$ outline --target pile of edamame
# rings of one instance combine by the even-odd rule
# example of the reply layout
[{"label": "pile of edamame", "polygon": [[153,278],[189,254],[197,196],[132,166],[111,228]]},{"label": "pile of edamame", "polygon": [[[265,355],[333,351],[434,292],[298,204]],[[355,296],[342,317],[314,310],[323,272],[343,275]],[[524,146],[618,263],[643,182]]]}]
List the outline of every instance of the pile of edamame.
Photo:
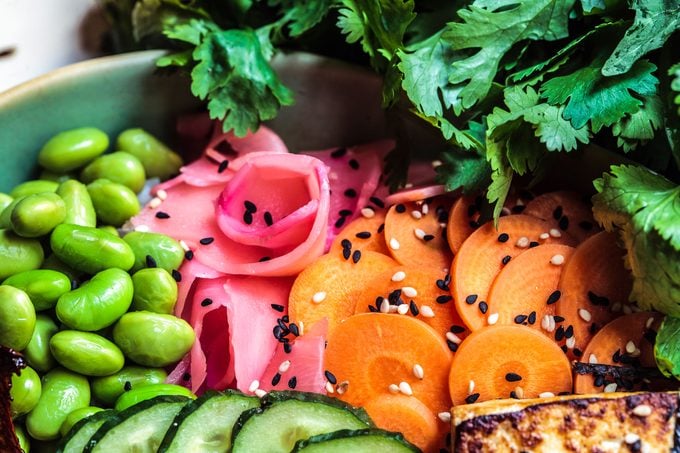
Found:
[{"label": "pile of edamame", "polygon": [[177,173],[183,162],[180,157],[142,129],[128,129],[117,137],[115,152],[109,152],[109,138],[102,130],[86,127],[60,133],[49,140],[39,153],[38,161],[43,170],[39,178],[19,184],[8,194],[0,195],[0,344],[23,353],[29,366],[12,378],[11,410],[17,433],[25,451],[29,451],[31,440],[46,445],[62,436],[80,419],[108,407],[123,406],[161,394],[192,394],[184,388],[163,383],[167,377],[166,368],[179,361],[191,348],[196,337],[190,325],[172,314],[177,297],[177,285],[172,273],[182,262],[185,253],[179,242],[165,235],[135,231],[120,236],[120,227],[141,209],[137,196],[149,178],[166,179]]}]

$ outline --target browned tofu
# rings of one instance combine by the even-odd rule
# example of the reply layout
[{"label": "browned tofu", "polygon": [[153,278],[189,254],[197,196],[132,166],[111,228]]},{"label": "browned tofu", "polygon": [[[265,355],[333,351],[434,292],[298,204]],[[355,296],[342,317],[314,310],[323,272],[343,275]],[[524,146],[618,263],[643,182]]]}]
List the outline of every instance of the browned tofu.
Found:
[{"label": "browned tofu", "polygon": [[455,407],[452,412],[452,432],[453,452],[591,452],[680,452],[679,395],[675,392],[657,392],[653,393],[612,393],[592,395],[578,395],[539,399],[517,400],[499,400]]}]

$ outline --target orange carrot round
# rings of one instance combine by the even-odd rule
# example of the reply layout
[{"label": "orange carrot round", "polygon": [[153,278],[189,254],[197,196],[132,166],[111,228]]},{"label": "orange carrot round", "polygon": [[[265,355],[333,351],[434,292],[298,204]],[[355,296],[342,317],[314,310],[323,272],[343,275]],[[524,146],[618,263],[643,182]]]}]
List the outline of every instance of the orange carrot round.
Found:
[{"label": "orange carrot round", "polygon": [[571,392],[572,388],[571,366],[566,356],[556,344],[548,338],[535,330],[522,326],[489,326],[474,332],[461,344],[453,359],[449,379],[449,390],[454,405],[469,404],[499,398],[535,398],[547,391],[556,395],[563,392]]},{"label": "orange carrot round", "polygon": [[568,233],[580,242],[596,233],[600,230],[593,218],[592,211],[589,203],[584,200],[582,196],[574,192],[568,191],[556,191],[542,194],[527,203],[525,208],[523,214],[535,216],[544,220],[551,222],[552,228],[556,228],[560,231]]},{"label": "orange carrot round", "polygon": [[334,239],[330,249],[330,253],[342,253],[344,248],[343,245],[350,241],[353,250],[370,251],[378,252],[387,255],[391,255],[385,242],[384,232],[385,210],[374,210],[367,208],[367,216],[363,215],[355,219],[341,230],[339,234]]},{"label": "orange carrot round", "polygon": [[458,252],[463,242],[480,226],[479,221],[480,216],[478,198],[473,196],[462,196],[455,201],[449,214],[446,231],[447,235],[447,241],[451,250],[454,255]]}]

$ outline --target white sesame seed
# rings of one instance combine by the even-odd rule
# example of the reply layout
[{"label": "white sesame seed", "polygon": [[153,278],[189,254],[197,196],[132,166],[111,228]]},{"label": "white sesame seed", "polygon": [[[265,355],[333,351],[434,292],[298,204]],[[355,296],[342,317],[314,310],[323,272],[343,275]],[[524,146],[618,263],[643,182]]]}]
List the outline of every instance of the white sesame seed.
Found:
[{"label": "white sesame seed", "polygon": [[438,417],[442,422],[446,423],[450,423],[451,419],[451,413],[449,412],[440,412],[439,414],[438,412]]},{"label": "white sesame seed", "polygon": [[331,394],[335,393],[335,390],[333,384],[331,384],[328,380],[325,385],[326,392],[329,394]]},{"label": "white sesame seed", "polygon": [[578,310],[579,317],[584,321],[586,322],[590,322],[592,318],[592,316],[590,312],[586,309],[582,308]]},{"label": "white sesame seed", "polygon": [[556,323],[555,318],[554,316],[550,316],[550,325],[548,331],[551,332],[555,331],[556,327]]},{"label": "white sesame seed", "polygon": [[645,417],[651,415],[652,411],[651,407],[645,404],[643,404],[636,406],[633,410],[633,414],[640,417]]},{"label": "white sesame seed", "polygon": [[432,167],[435,168],[436,168],[442,165],[442,161],[440,160],[433,160],[431,163]]},{"label": "white sesame seed", "polygon": [[414,364],[413,369],[413,373],[416,378],[422,380],[424,377],[424,371],[423,367],[419,364]]},{"label": "white sesame seed", "polygon": [[413,298],[417,297],[418,293],[416,289],[412,287],[406,286],[402,288],[402,294],[409,298]]},{"label": "white sesame seed", "polygon": [[389,241],[389,245],[392,250],[397,250],[400,248],[400,244],[396,238],[391,238]]},{"label": "white sesame seed", "polygon": [[380,307],[380,312],[383,313],[389,313],[390,311],[390,305],[388,301],[386,299],[382,298],[381,300]]},{"label": "white sesame seed", "polygon": [[318,291],[320,292],[316,292],[312,297],[312,301],[317,304],[322,302],[326,297],[327,296],[326,292],[322,291]]},{"label": "white sesame seed", "polygon": [[565,343],[567,347],[568,348],[573,350],[576,344],[576,339],[573,335],[572,337],[568,338]]},{"label": "white sesame seed", "polygon": [[146,225],[139,225],[135,227],[134,230],[140,232],[149,232],[150,230],[150,228]]},{"label": "white sesame seed", "polygon": [[406,273],[403,271],[396,271],[391,278],[392,281],[394,282],[398,282],[403,281],[406,277]]},{"label": "white sesame seed", "polygon": [[551,316],[549,315],[544,315],[544,316],[541,321],[541,328],[547,331],[549,329],[550,325],[550,320]]},{"label": "white sesame seed", "polygon": [[649,317],[646,322],[645,326],[647,329],[651,328],[652,325],[654,321],[654,319],[653,317]]},{"label": "white sesame seed", "polygon": [[557,229],[553,228],[552,230],[551,228],[549,232],[550,236],[551,236],[555,238],[559,238],[562,236],[561,232]]},{"label": "white sesame seed", "polygon": [[632,310],[631,306],[627,304],[626,304],[622,306],[622,310],[624,314],[632,314],[633,311]]},{"label": "white sesame seed", "polygon": [[446,339],[452,342],[452,343],[459,344],[462,342],[461,338],[452,332],[451,333],[450,331],[446,333]]},{"label": "white sesame seed", "polygon": [[254,391],[255,395],[259,398],[263,398],[268,393],[264,390],[259,388]]},{"label": "white sesame seed", "polygon": [[637,350],[637,348],[635,344],[632,340],[630,340],[626,343],[626,347],[625,348],[627,353],[632,354]]},{"label": "white sesame seed", "polygon": [[165,200],[166,199],[168,195],[166,191],[162,189],[161,189],[156,192],[156,196],[161,200]]},{"label": "white sesame seed", "polygon": [[402,304],[397,306],[397,313],[402,315],[406,315],[409,311],[409,305],[407,304]]},{"label": "white sesame seed", "polygon": [[516,396],[520,399],[522,399],[524,396],[524,392],[523,387],[519,386],[517,386],[514,390]]},{"label": "white sesame seed", "polygon": [[556,254],[550,259],[551,264],[558,266],[563,264],[565,260],[564,256],[560,254]]},{"label": "white sesame seed", "polygon": [[435,314],[431,307],[427,305],[421,305],[420,309],[420,313],[423,317],[427,318],[431,318],[435,317]]},{"label": "white sesame seed", "polygon": [[249,390],[250,393],[254,393],[259,387],[260,384],[258,380],[253,380],[250,385],[248,390]]},{"label": "white sesame seed", "polygon": [[611,384],[607,384],[604,388],[604,393],[611,393],[616,392],[617,388],[618,387],[616,383],[609,383]]},{"label": "white sesame seed", "polygon": [[344,394],[348,389],[349,385],[349,381],[345,380],[345,381],[340,382],[337,386],[336,390],[339,395]]},{"label": "white sesame seed", "polygon": [[408,396],[412,396],[413,394],[412,388],[408,382],[403,381],[399,383],[399,388],[400,392]]},{"label": "white sesame seed", "polygon": [[425,231],[419,228],[415,228],[414,231],[414,233],[417,238],[422,240],[425,236],[426,235]]},{"label": "white sesame seed", "polygon": [[541,240],[545,240],[549,239],[550,235],[549,233],[544,233],[546,232],[539,234],[539,239]]},{"label": "white sesame seed", "polygon": [[371,218],[375,216],[375,212],[372,208],[368,207],[366,207],[361,209],[361,215],[365,218]]},{"label": "white sesame seed", "polygon": [[281,374],[285,373],[290,368],[291,362],[290,360],[285,360],[279,365],[278,372]]},{"label": "white sesame seed", "polygon": [[530,242],[529,238],[522,236],[517,240],[516,245],[519,248],[526,248],[529,246]]},{"label": "white sesame seed", "polygon": [[617,312],[621,311],[622,307],[621,303],[616,302],[616,303],[613,304],[610,309],[611,312]]},{"label": "white sesame seed", "polygon": [[492,325],[496,324],[499,318],[499,313],[493,313],[488,316],[487,321],[488,325]]},{"label": "white sesame seed", "polygon": [[539,394],[539,398],[551,398],[555,396],[554,393],[550,392],[543,392]]},{"label": "white sesame seed", "polygon": [[185,252],[190,250],[190,248],[187,243],[183,240],[181,240],[179,241],[180,245]]},{"label": "white sesame seed", "polygon": [[160,198],[156,197],[155,197],[151,199],[148,206],[153,209],[157,208],[158,207],[162,204],[162,200]]},{"label": "white sesame seed", "polygon": [[429,207],[427,203],[423,203],[421,207],[421,211],[423,215],[427,215],[429,211]]},{"label": "white sesame seed", "polygon": [[621,441],[619,440],[604,440],[600,442],[596,451],[618,452],[621,448]]},{"label": "white sesame seed", "polygon": [[510,215],[512,212],[509,208],[505,207],[504,206],[501,210],[501,214],[504,215]]},{"label": "white sesame seed", "polygon": [[589,363],[591,364],[595,364],[599,363],[596,355],[592,353],[589,356]]},{"label": "white sesame seed", "polygon": [[633,444],[639,441],[640,440],[640,436],[634,433],[629,433],[625,435],[624,440],[626,444]]},{"label": "white sesame seed", "polygon": [[472,394],[473,393],[475,388],[475,384],[474,380],[470,380],[468,386],[468,395]]},{"label": "white sesame seed", "polygon": [[398,306],[396,305],[391,305],[390,303],[389,308],[389,313],[397,313],[398,309]]},{"label": "white sesame seed", "polygon": [[395,384],[390,384],[388,387],[388,391],[391,393],[396,394],[400,392],[399,386]]},{"label": "white sesame seed", "polygon": [[411,215],[414,219],[418,220],[422,218],[422,214],[420,211],[414,210],[412,212],[411,210]]},{"label": "white sesame seed", "polygon": [[406,189],[412,188],[413,187],[413,183],[407,183],[402,186]]},{"label": "white sesame seed", "polygon": [[302,336],[304,333],[304,322],[302,321],[301,320],[298,324],[299,336]]}]

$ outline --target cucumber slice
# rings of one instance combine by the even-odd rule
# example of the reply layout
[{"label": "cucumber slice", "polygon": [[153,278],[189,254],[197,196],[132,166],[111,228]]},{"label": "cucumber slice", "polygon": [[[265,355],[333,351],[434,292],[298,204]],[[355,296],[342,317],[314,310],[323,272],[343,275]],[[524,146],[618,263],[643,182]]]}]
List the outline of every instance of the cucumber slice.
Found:
[{"label": "cucumber slice", "polygon": [[243,413],[236,422],[232,436],[232,453],[265,452],[269,453],[290,452],[297,441],[316,435],[344,429],[359,429],[372,427],[372,424],[363,410],[358,410],[337,400],[316,394],[300,392],[272,392],[263,399],[264,408],[251,409]]},{"label": "cucumber slice", "polygon": [[187,451],[187,447],[191,446],[191,453],[207,452],[214,453],[230,451],[231,445],[232,428],[243,411],[260,407],[260,400],[256,397],[249,396],[237,391],[228,390],[223,392],[207,392],[203,395],[182,408],[168,430],[159,448],[159,453],[183,453]]},{"label": "cucumber slice", "polygon": [[402,434],[378,429],[368,429],[355,430],[341,430],[330,433],[313,436],[305,440],[298,441],[291,453],[372,453],[376,452],[387,453],[408,453],[421,452],[418,448],[405,440]]},{"label": "cucumber slice", "polygon": [[107,453],[111,452],[122,453],[135,453],[156,452],[167,430],[177,414],[192,399],[182,396],[172,395],[174,396],[163,395],[139,403],[120,412],[104,423],[95,433],[84,448],[83,453]]},{"label": "cucumber slice", "polygon": [[93,434],[111,417],[115,416],[116,412],[112,410],[105,410],[107,411],[98,412],[77,422],[61,440],[57,447],[56,453],[81,453]]}]

